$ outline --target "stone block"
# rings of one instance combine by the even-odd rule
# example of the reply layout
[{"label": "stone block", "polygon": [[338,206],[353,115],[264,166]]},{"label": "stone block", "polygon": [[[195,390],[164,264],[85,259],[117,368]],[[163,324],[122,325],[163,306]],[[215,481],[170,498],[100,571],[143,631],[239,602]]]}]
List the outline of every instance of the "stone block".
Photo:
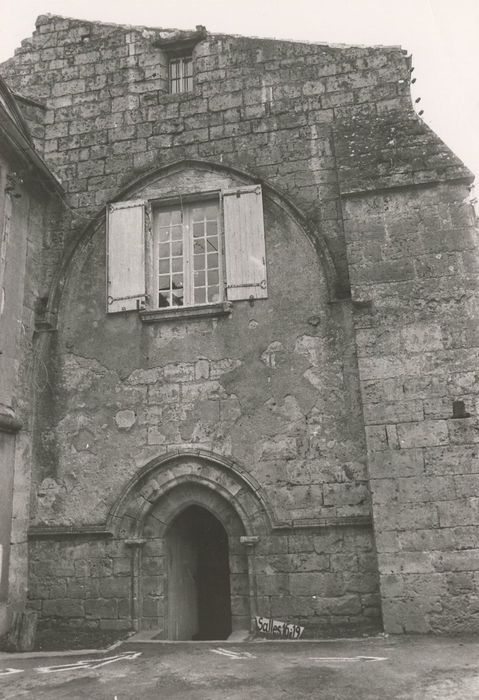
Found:
[{"label": "stone block", "polygon": [[66,82],[60,81],[53,85],[52,93],[53,97],[58,97],[66,95],[72,95],[85,92],[85,81],[81,79],[77,80],[71,80]]},{"label": "stone block", "polygon": [[400,448],[414,448],[448,444],[449,440],[448,425],[446,421],[442,420],[426,420],[400,424],[397,426]]},{"label": "stone block", "polygon": [[423,450],[414,448],[412,449],[389,450],[371,454],[368,459],[369,471],[370,477],[374,479],[389,479],[399,477],[403,477],[414,476],[424,474],[424,461]]},{"label": "stone block", "polygon": [[378,553],[378,561],[379,571],[381,575],[388,574],[398,574],[421,573],[421,574],[434,573],[436,570],[435,566],[436,558],[434,554],[429,552],[397,552],[393,554]]},{"label": "stone block", "polygon": [[137,419],[136,414],[133,410],[127,409],[116,412],[114,420],[119,430],[130,430],[135,423]]},{"label": "stone block", "polygon": [[428,502],[447,501],[456,496],[454,479],[451,477],[445,476],[441,477],[417,476],[415,477],[403,478],[397,479],[398,497],[402,503],[421,502]]},{"label": "stone block", "polygon": [[312,596],[325,597],[334,596],[340,594],[344,591],[344,585],[342,575],[338,573],[292,573],[289,577],[290,592],[292,596]]},{"label": "stone block", "polygon": [[131,581],[129,577],[116,577],[110,576],[108,577],[103,577],[98,579],[99,583],[99,596],[106,599],[111,598],[128,598],[131,591]]},{"label": "stone block", "polygon": [[425,472],[430,475],[479,473],[479,445],[476,444],[472,445],[453,445],[428,448],[424,450]]},{"label": "stone block", "polygon": [[350,572],[346,571],[344,574],[344,589],[346,593],[373,593],[378,591],[379,584],[377,572],[366,573],[362,572]]},{"label": "stone block", "polygon": [[435,568],[439,571],[479,571],[479,549],[470,549],[458,552],[442,552],[438,554],[435,564]]},{"label": "stone block", "polygon": [[372,403],[366,403],[363,407],[364,419],[366,424],[387,424],[417,421],[421,421],[424,416],[422,401],[416,400],[414,401],[388,403],[384,402]]},{"label": "stone block", "polygon": [[431,631],[430,626],[425,618],[424,612],[419,602],[412,599],[405,600],[390,598],[382,598],[382,612],[384,628],[385,632],[392,634],[400,634],[406,632],[426,633]]},{"label": "stone block", "polygon": [[448,593],[454,596],[460,596],[477,590],[477,586],[479,582],[479,574],[461,571],[462,572],[447,573],[446,577]]},{"label": "stone block", "polygon": [[44,617],[84,618],[85,613],[84,600],[66,599],[56,599],[54,600],[45,600],[42,609],[42,613]]},{"label": "stone block", "polygon": [[99,579],[88,577],[85,578],[81,577],[79,578],[71,578],[67,579],[67,589],[66,596],[70,598],[84,599],[97,597],[99,593]]},{"label": "stone block", "polygon": [[479,498],[475,497],[464,498],[453,500],[451,496],[451,500],[442,502],[437,504],[437,509],[439,521],[441,527],[448,527],[465,526],[478,523],[479,514]]},{"label": "stone block", "polygon": [[359,569],[358,556],[353,554],[347,553],[342,554],[331,554],[329,558],[330,562],[330,568],[331,572],[335,572],[339,573],[346,572],[357,572]]},{"label": "stone block", "polygon": [[[377,504],[374,509],[374,513],[375,521],[382,527],[389,530],[399,529],[400,530],[409,530],[435,527],[439,526],[441,508],[448,502],[444,502],[436,505],[435,503],[422,503],[418,504],[412,503],[398,503],[390,502],[386,504]],[[445,526],[442,522],[440,526]]]},{"label": "stone block", "polygon": [[476,417],[471,417],[469,418],[465,418],[450,420],[447,423],[449,431],[450,441],[452,445],[470,444],[479,443],[479,419]]},{"label": "stone block", "polygon": [[366,439],[369,453],[384,451],[389,449],[388,437],[387,436],[386,427],[381,425],[365,426]]},{"label": "stone block", "polygon": [[314,601],[315,613],[319,615],[347,616],[360,614],[362,608],[360,595],[355,594],[350,594],[339,597],[319,597]]},{"label": "stone block", "polygon": [[84,613],[87,618],[93,618],[114,619],[118,617],[118,603],[116,599],[109,599],[95,598],[97,599],[86,600]]},{"label": "stone block", "polygon": [[325,484],[323,489],[324,497],[324,506],[333,505],[337,506],[344,505],[355,505],[369,502],[370,497],[368,488],[366,484],[354,483],[341,483],[337,484]]},{"label": "stone block", "polygon": [[262,448],[261,458],[264,460],[282,460],[280,459],[288,460],[293,459],[298,455],[297,440],[293,437],[280,437],[273,441],[269,440],[264,441]]},{"label": "stone block", "polygon": [[258,595],[284,595],[290,593],[290,588],[289,577],[287,574],[279,573],[273,573],[269,574],[256,574],[256,582]]}]

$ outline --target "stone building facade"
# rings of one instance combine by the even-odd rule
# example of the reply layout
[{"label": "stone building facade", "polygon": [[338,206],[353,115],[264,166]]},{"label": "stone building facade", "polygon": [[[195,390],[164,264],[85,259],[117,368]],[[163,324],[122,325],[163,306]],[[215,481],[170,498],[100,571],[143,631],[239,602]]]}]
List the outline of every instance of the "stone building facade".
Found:
[{"label": "stone building facade", "polygon": [[166,638],[225,638],[231,630],[248,628],[255,614],[305,626],[305,636],[383,628],[388,632],[475,631],[479,628],[478,429],[477,231],[468,195],[473,176],[414,112],[409,93],[410,60],[400,47],[341,47],[211,35],[202,26],[191,32],[92,23],[46,15],[38,18],[35,32],[0,69],[10,87],[25,100],[43,105],[35,146],[64,187],[63,217],[42,244],[36,319],[34,380],[25,374],[22,391],[33,398],[23,409],[31,429],[24,441],[25,462],[31,466],[31,500],[28,535],[28,605],[38,610],[44,623],[120,629],[155,628]]},{"label": "stone building facade", "polygon": [[22,101],[23,112],[6,85],[0,77],[0,374],[0,635],[8,628],[9,608],[23,605],[27,587],[27,537],[30,488],[31,392],[35,304],[42,293],[42,281],[40,261],[42,247],[55,218],[55,212],[61,187],[33,147],[32,137],[38,105],[30,101]]}]

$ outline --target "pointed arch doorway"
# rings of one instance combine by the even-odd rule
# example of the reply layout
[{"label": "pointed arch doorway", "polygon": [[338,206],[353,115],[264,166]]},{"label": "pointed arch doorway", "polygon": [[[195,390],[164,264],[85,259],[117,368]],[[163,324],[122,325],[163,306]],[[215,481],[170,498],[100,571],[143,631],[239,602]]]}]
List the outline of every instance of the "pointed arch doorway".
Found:
[{"label": "pointed arch doorway", "polygon": [[256,544],[271,531],[270,509],[259,486],[252,477],[224,458],[210,453],[196,450],[192,452],[166,454],[145,466],[127,485],[109,515],[109,525],[130,551],[131,588],[129,612],[133,629],[156,632],[156,639],[226,638],[229,632],[250,631],[257,611],[256,559]]},{"label": "pointed arch doorway", "polygon": [[166,555],[168,614],[167,618],[168,638],[174,640],[225,640],[232,632],[230,571],[228,536],[224,527],[218,519],[203,506],[191,505],[183,510],[171,523],[166,534]]}]

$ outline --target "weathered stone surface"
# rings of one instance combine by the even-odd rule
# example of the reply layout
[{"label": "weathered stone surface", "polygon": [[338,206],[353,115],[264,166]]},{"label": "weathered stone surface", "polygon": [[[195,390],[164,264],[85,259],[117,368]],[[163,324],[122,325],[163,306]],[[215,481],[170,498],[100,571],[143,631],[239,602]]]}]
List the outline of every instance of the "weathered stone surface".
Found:
[{"label": "weathered stone surface", "polygon": [[[475,220],[466,199],[468,172],[410,108],[408,60],[398,47],[328,47],[206,34],[193,50],[195,82],[192,93],[168,95],[168,56],[152,42],[160,31],[42,16],[33,35],[1,69],[14,90],[45,105],[27,113],[41,154],[63,184],[72,215],[64,213],[45,236],[31,236],[21,338],[8,356],[20,359],[18,406],[26,425],[35,411],[34,434],[19,438],[15,465],[27,475],[17,493],[22,510],[15,525],[13,566],[25,575],[25,547],[32,464],[33,524],[67,528],[66,532],[31,541],[31,603],[43,617],[66,617],[73,623],[121,630],[143,615],[144,626],[159,626],[165,612],[164,520],[155,504],[168,483],[171,487],[170,502],[190,503],[199,482],[209,493],[211,509],[226,491],[246,519],[243,530],[258,533],[256,561],[259,613],[293,617],[311,628],[368,624],[379,617],[374,540],[379,552],[385,627],[390,632],[472,629],[477,602],[475,553],[479,538],[477,523],[477,372],[479,349]],[[247,182],[263,182],[269,298],[234,303],[230,315],[144,324],[136,312],[105,315],[105,204],[123,198],[152,200],[235,188]],[[143,478],[120,515],[125,487],[163,456],[196,451],[227,460],[222,473],[186,458],[176,473],[168,463],[159,482]],[[230,537],[234,616],[249,618],[247,564],[236,532]],[[41,305],[57,316],[57,334],[43,334],[32,362],[33,309]],[[73,529],[106,523],[120,539],[111,541],[85,532],[74,539]],[[140,532],[147,541],[140,557],[122,541]],[[371,491],[375,541],[366,520],[371,512]],[[32,223],[42,218],[33,206]]]}]

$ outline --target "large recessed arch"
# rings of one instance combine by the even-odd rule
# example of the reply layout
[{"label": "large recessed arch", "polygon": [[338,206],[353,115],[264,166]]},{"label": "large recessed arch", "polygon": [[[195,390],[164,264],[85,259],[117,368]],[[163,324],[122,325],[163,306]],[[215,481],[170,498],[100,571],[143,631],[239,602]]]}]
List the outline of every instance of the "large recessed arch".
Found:
[{"label": "large recessed arch", "polygon": [[[311,226],[303,212],[282,192],[264,179],[222,163],[201,160],[187,159],[158,166],[141,175],[134,178],[111,199],[112,202],[133,198],[143,189],[156,182],[190,169],[202,170],[235,177],[242,184],[261,184],[265,198],[275,203],[300,227],[315,249],[324,274],[330,298],[335,299],[339,288],[338,273],[324,237],[316,228]],[[104,227],[105,217],[104,205],[81,231],[65,252],[57,273],[53,279],[46,308],[46,317],[55,318],[58,312],[62,295],[74,267],[74,260],[79,256],[86,255],[94,237]]]}]

